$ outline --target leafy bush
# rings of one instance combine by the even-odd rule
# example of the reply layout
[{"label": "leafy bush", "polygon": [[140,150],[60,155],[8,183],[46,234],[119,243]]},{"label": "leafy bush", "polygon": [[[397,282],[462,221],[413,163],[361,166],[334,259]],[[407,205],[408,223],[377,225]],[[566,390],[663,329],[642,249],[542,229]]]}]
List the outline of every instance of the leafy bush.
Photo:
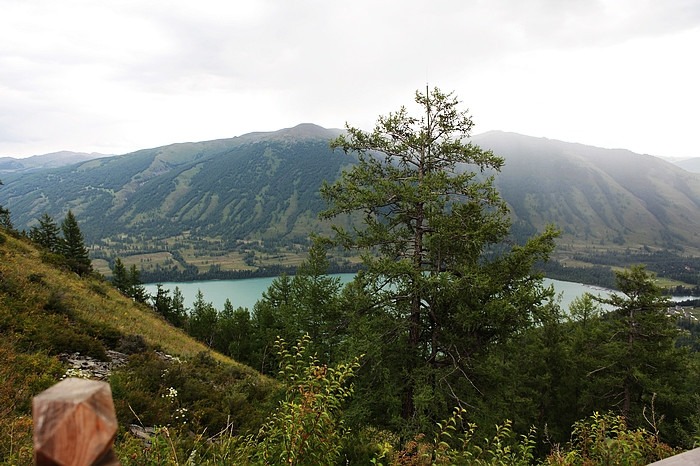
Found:
[{"label": "leafy bush", "polygon": [[352,386],[346,386],[359,366],[358,359],[349,364],[341,364],[333,369],[319,363],[315,356],[308,356],[306,351],[311,340],[307,334],[289,352],[284,341],[278,338],[277,344],[280,361],[280,374],[285,387],[284,399],[255,437],[251,437],[244,451],[249,453],[248,458],[268,464],[334,464],[339,457],[345,430],[340,415],[341,404],[353,394]]},{"label": "leafy bush", "polygon": [[572,438],[569,450],[554,449],[547,459],[547,464],[556,465],[584,465],[597,464],[620,465],[645,465],[679,453],[667,445],[659,441],[658,435],[642,429],[629,430],[623,417],[611,413],[603,414],[596,412],[590,418],[576,422],[573,427]]},{"label": "leafy bush", "polygon": [[141,353],[146,351],[150,348],[144,338],[140,335],[127,334],[127,335],[122,336],[116,349],[118,351],[129,355]]},{"label": "leafy bush", "polygon": [[39,273],[30,273],[28,276],[28,280],[32,283],[39,284],[44,284],[43,275]]}]

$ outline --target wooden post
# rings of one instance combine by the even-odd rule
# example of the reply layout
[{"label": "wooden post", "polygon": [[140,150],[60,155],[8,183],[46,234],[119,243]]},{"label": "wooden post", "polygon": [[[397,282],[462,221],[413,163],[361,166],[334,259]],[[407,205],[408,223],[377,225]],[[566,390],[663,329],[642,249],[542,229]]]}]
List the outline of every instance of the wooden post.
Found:
[{"label": "wooden post", "polygon": [[73,466],[118,465],[119,463],[111,448],[117,431],[117,422],[109,384],[104,382],[73,378],[68,378],[42,392],[33,399],[34,441],[34,457],[36,465],[69,465]]}]

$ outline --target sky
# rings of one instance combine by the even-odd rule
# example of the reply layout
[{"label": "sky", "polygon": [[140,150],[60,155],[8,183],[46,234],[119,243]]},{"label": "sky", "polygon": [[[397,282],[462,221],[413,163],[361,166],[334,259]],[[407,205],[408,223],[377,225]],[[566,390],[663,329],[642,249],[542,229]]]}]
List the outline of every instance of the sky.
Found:
[{"label": "sky", "polygon": [[259,0],[244,2],[209,0],[0,0],[0,156],[23,157],[63,150],[117,154],[174,143],[227,138],[255,131],[271,131],[311,122],[331,129],[349,125],[370,131],[378,118],[405,106],[411,111],[415,92],[428,86],[453,91],[475,120],[474,134],[497,130],[676,158],[699,157],[700,97],[700,0],[350,0]]}]

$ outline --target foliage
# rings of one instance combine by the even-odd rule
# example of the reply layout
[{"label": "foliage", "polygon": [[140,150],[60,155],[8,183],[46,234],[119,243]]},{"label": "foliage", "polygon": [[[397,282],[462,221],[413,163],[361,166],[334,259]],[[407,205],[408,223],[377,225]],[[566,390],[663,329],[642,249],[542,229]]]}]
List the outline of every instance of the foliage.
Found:
[{"label": "foliage", "polygon": [[329,264],[327,257],[328,243],[317,237],[309,251],[308,257],[298,268],[294,277],[283,275],[274,280],[262,297],[256,304],[249,324],[253,333],[250,339],[251,354],[247,360],[249,364],[268,374],[278,363],[272,350],[278,335],[288,341],[294,341],[309,333],[314,352],[327,361],[338,362],[340,343],[345,335],[344,314],[339,300],[340,280],[326,275]]},{"label": "foliage", "polygon": [[198,431],[217,432],[229,426],[234,432],[245,434],[258,428],[264,418],[266,406],[265,401],[273,387],[251,372],[217,362],[204,352],[186,360],[164,357],[151,350],[132,355],[127,365],[115,371],[110,380],[118,419],[122,425],[136,424],[144,426],[181,426],[186,422],[189,430]]},{"label": "foliage", "polygon": [[[357,361],[332,367],[321,365],[315,357],[308,354],[310,339],[306,336],[290,349],[282,339],[277,342],[280,362],[280,374],[283,384],[283,398],[256,433],[249,434],[237,427],[238,423],[236,417],[230,417],[228,423],[217,433],[208,438],[200,428],[198,435],[188,435],[182,425],[171,423],[166,427],[157,429],[149,448],[139,448],[127,437],[123,438],[117,448],[123,464],[149,464],[176,463],[187,458],[187,464],[290,464],[294,465],[315,464],[337,464],[346,432],[341,417],[341,406],[352,394],[352,387],[348,383],[358,365]],[[183,392],[180,388],[166,387],[169,382],[158,384],[165,392],[159,401],[164,407],[163,413],[172,412],[172,407],[181,402]],[[164,378],[170,378],[173,369],[170,365]],[[246,410],[242,405],[235,414],[239,416]],[[202,395],[216,398],[216,394]],[[217,380],[220,375],[211,375]],[[188,417],[193,411],[187,411]]]},{"label": "foliage", "polygon": [[404,465],[454,464],[475,465],[527,465],[532,464],[534,457],[534,431],[522,436],[521,440],[516,439],[511,427],[511,422],[507,420],[504,424],[496,426],[496,432],[492,438],[486,438],[481,441],[475,438],[477,426],[464,420],[465,409],[456,409],[448,419],[438,424],[438,430],[432,443],[425,440],[425,436],[421,433],[405,445],[404,449],[396,453],[391,464]]},{"label": "foliage", "polygon": [[217,350],[230,356],[239,361],[247,360],[253,344],[252,333],[252,328],[250,320],[250,314],[247,309],[240,307],[234,309],[230,299],[225,299],[224,308],[219,315],[219,336]]},{"label": "foliage", "polygon": [[188,333],[211,348],[218,338],[218,312],[214,307],[211,302],[204,301],[204,297],[202,291],[198,290],[193,307],[188,319]]},{"label": "foliage", "polygon": [[[532,322],[532,316],[551,293],[542,287],[540,277],[531,271],[536,260],[546,260],[557,236],[553,228],[523,245],[508,247],[508,209],[493,185],[493,177],[479,177],[466,166],[481,171],[501,169],[504,160],[468,142],[473,125],[470,115],[458,109],[459,101],[452,95],[437,90],[415,95],[423,116],[411,117],[405,108],[380,119],[371,134],[351,127],[330,145],[356,155],[360,160],[333,185],[325,184],[320,191],[330,206],[322,215],[325,219],[352,213],[362,213],[364,224],[349,231],[336,225],[334,242],[345,247],[363,249],[366,271],[357,278],[370,302],[351,315],[349,344],[353,351],[367,353],[367,378],[359,377],[358,386],[378,380],[377,373],[386,375],[380,386],[364,387],[370,392],[392,393],[391,397],[400,399],[399,413],[392,401],[388,420],[398,417],[426,428],[453,403],[465,404],[469,395],[460,388],[467,386],[474,357],[492,342],[501,341]],[[372,412],[374,419],[388,416],[384,413]]]},{"label": "foliage", "polygon": [[172,298],[169,294],[169,290],[163,288],[162,284],[157,284],[157,288],[156,295],[151,297],[153,307],[156,312],[164,317],[168,322],[177,327],[182,328],[186,327],[187,315],[184,305],[184,298],[179,288],[175,287]]},{"label": "foliage", "polygon": [[146,303],[149,297],[146,292],[140,277],[140,272],[134,264],[127,270],[120,258],[116,258],[114,262],[114,266],[112,270],[112,284],[123,294],[131,298],[140,303]]},{"label": "foliage", "polygon": [[322,366],[314,356],[309,357],[307,351],[310,340],[307,334],[289,351],[284,340],[278,340],[277,345],[280,362],[280,376],[285,388],[285,395],[279,406],[260,430],[257,435],[249,438],[243,448],[246,456],[251,463],[276,464],[335,464],[338,459],[345,430],[339,415],[342,403],[353,394],[352,386],[346,386],[359,365],[357,359],[349,364],[340,364],[335,367]]},{"label": "foliage", "polygon": [[131,287],[129,280],[128,274],[126,268],[120,258],[116,258],[114,262],[114,266],[112,270],[112,283],[118,291],[119,290],[123,294],[129,296],[129,292]]},{"label": "foliage", "polygon": [[43,247],[48,251],[55,254],[61,254],[61,245],[60,230],[54,219],[45,212],[39,219],[39,226],[33,226],[29,233],[29,238],[37,244]]},{"label": "foliage", "polygon": [[80,275],[84,275],[92,271],[92,266],[89,257],[89,252],[85,246],[83,236],[73,212],[69,210],[61,225],[61,230],[63,234],[63,240],[61,244],[61,252],[64,257],[65,255],[69,268]]},{"label": "foliage", "polygon": [[594,464],[617,465],[646,465],[679,453],[660,441],[657,435],[641,429],[629,429],[624,417],[610,413],[602,414],[595,412],[590,418],[574,423],[570,446],[566,449],[555,448],[547,458],[546,464],[553,465],[589,465]]},{"label": "foliage", "polygon": [[621,252],[609,251],[602,253],[578,253],[573,256],[574,259],[604,265],[616,267],[627,267],[633,264],[645,264],[648,270],[662,276],[683,282],[692,286],[700,286],[700,258],[668,250],[660,250],[652,251],[649,247],[638,250],[626,250]]},{"label": "foliage", "polygon": [[654,393],[658,394],[660,402],[667,403],[675,396],[683,396],[668,386],[681,387],[679,375],[686,371],[687,351],[673,345],[678,334],[674,318],[668,316],[667,312],[670,302],[654,282],[654,275],[646,271],[643,266],[634,266],[616,273],[617,287],[621,293],[604,299],[596,298],[602,303],[612,306],[614,310],[605,316],[604,324],[607,341],[601,345],[598,355],[598,364],[594,371],[598,387],[597,396],[607,398],[619,409],[621,414],[632,424],[638,426],[642,425],[642,412],[645,402],[649,403]]}]

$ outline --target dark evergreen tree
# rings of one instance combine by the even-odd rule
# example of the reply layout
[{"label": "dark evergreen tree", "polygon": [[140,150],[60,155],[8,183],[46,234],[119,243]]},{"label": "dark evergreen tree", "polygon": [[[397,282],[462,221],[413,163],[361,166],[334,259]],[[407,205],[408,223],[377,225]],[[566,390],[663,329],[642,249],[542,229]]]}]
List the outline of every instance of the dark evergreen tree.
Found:
[{"label": "dark evergreen tree", "polygon": [[233,305],[229,299],[226,299],[223,310],[220,312],[218,321],[219,325],[219,336],[217,350],[229,355],[238,361],[247,364],[251,364],[250,355],[250,350],[252,346],[252,337],[251,333],[252,329],[250,314],[247,309],[240,307],[234,309]]},{"label": "dark evergreen tree", "polygon": [[327,249],[329,244],[321,238],[314,238],[308,257],[299,267],[291,283],[293,304],[291,308],[292,313],[286,321],[295,323],[297,339],[309,334],[311,340],[310,347],[324,363],[337,363],[339,344],[344,338],[346,327],[339,301],[339,295],[341,288],[340,278],[327,276],[329,264],[327,257]]},{"label": "dark evergreen tree", "polygon": [[170,321],[169,316],[171,312],[172,300],[167,289],[164,289],[162,284],[159,283],[156,285],[157,289],[155,296],[151,296],[151,298],[154,310],[159,314],[165,318],[166,320]]},{"label": "dark evergreen tree", "polygon": [[274,347],[275,342],[278,337],[282,337],[286,341],[295,341],[295,337],[300,332],[295,322],[291,319],[293,302],[292,285],[292,280],[287,274],[283,274],[273,280],[267,291],[262,293],[262,298],[255,304],[251,321],[253,331],[252,336],[251,365],[265,375],[275,374],[278,361]]},{"label": "dark evergreen tree", "polygon": [[508,208],[493,186],[493,177],[479,176],[468,167],[480,172],[500,169],[504,160],[468,142],[473,125],[470,115],[458,109],[458,99],[437,89],[415,96],[423,114],[413,118],[405,108],[380,119],[371,134],[351,127],[330,145],[357,155],[360,161],[333,185],[324,184],[321,192],[331,207],[321,215],[327,219],[343,214],[362,213],[363,227],[348,231],[337,226],[335,241],[345,247],[363,249],[366,271],[357,278],[371,302],[365,308],[356,308],[350,324],[351,337],[347,341],[355,350],[368,355],[358,376],[358,385],[366,384],[367,397],[381,389],[393,394],[374,415],[391,421],[399,417],[415,426],[432,426],[455,405],[469,406],[471,397],[481,395],[470,378],[476,357],[492,343],[502,341],[529,324],[552,292],[542,286],[541,276],[532,272],[533,263],[547,258],[557,234],[553,228],[519,246],[509,246]]},{"label": "dark evergreen tree", "polygon": [[184,303],[184,296],[177,285],[173,291],[173,295],[171,303],[171,311],[169,321],[178,328],[184,328],[187,326],[188,318],[188,311]]},{"label": "dark evergreen tree", "polygon": [[61,247],[60,228],[54,220],[48,213],[44,213],[39,219],[39,225],[34,227],[30,231],[29,236],[32,241],[40,245],[51,252],[56,253],[61,253]]},{"label": "dark evergreen tree", "polygon": [[603,315],[603,340],[597,345],[593,367],[590,372],[589,396],[602,400],[610,407],[614,408],[629,421],[631,426],[645,427],[645,410],[650,411],[654,402],[657,413],[666,416],[667,429],[688,415],[677,411],[683,399],[689,400],[697,389],[687,393],[685,380],[697,380],[698,371],[689,358],[687,348],[677,348],[674,343],[679,334],[674,317],[668,316],[669,298],[662,295],[662,290],[655,282],[654,274],[647,271],[644,266],[634,266],[616,273],[617,288],[621,291],[608,298],[596,298],[602,303],[612,306],[614,310]]},{"label": "dark evergreen tree", "polygon": [[69,210],[61,225],[63,237],[61,248],[61,253],[66,259],[67,263],[71,270],[81,275],[87,274],[92,271],[92,267],[88,251],[84,244],[84,238],[73,213]]},{"label": "dark evergreen tree", "polygon": [[114,262],[114,266],[112,270],[112,276],[111,280],[113,285],[123,294],[130,297],[130,290],[131,288],[129,276],[127,272],[126,268],[120,258],[116,258]]},{"label": "dark evergreen tree", "polygon": [[199,340],[211,347],[215,347],[215,342],[218,337],[218,312],[211,302],[205,302],[203,293],[199,289],[188,321],[188,333]]},{"label": "dark evergreen tree", "polygon": [[293,278],[283,275],[275,279],[259,301],[255,305],[251,322],[254,333],[252,352],[252,361],[253,367],[273,370],[277,363],[275,355],[270,353],[277,338],[281,337],[286,341],[296,341],[308,334],[311,340],[310,347],[325,363],[333,363],[339,359],[340,344],[346,331],[346,327],[339,301],[341,287],[340,278],[328,277],[327,272],[329,264],[327,257],[328,242],[320,238],[315,238],[307,259],[298,268]]},{"label": "dark evergreen tree", "polygon": [[129,286],[129,296],[137,302],[142,303],[146,303],[148,299],[148,295],[146,291],[140,278],[140,270],[133,263],[129,270],[128,278]]}]

